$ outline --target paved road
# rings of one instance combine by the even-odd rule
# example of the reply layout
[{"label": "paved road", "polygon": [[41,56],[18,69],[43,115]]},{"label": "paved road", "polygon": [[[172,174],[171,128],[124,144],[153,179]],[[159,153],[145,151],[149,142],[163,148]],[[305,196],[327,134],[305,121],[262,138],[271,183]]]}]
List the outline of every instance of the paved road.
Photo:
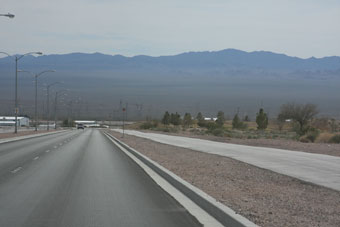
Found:
[{"label": "paved road", "polygon": [[[150,139],[157,142],[191,149],[208,153],[216,154],[228,157],[279,173],[294,177],[305,181],[313,183],[340,191],[340,158],[327,155],[316,154],[278,149],[248,146],[224,143],[192,138],[177,136],[172,136],[154,133],[146,133],[130,130],[125,130],[126,134],[134,135],[144,138]],[[120,128],[115,130],[116,131],[121,132]]]},{"label": "paved road", "polygon": [[109,140],[97,130],[91,129],[83,131],[73,131],[8,143],[0,144],[0,226],[15,227],[19,226],[46,227],[63,226],[82,227],[121,226],[125,227],[134,226],[165,226],[201,226],[187,211],[158,186],[130,159],[124,154],[115,148]]}]

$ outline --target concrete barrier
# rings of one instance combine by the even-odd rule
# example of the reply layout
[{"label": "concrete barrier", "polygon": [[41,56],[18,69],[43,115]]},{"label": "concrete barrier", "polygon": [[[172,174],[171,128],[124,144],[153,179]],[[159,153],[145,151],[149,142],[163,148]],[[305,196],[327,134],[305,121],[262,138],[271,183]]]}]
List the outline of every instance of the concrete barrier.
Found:
[{"label": "concrete barrier", "polygon": [[258,226],[244,217],[236,213],[233,210],[221,203],[220,203],[210,196],[194,186],[185,181],[181,178],[176,175],[150,159],[134,149],[130,147],[113,136],[107,133],[104,133],[111,138],[121,146],[140,160],[146,165],[166,180],[185,195],[218,221],[225,226],[236,227],[253,227]]}]

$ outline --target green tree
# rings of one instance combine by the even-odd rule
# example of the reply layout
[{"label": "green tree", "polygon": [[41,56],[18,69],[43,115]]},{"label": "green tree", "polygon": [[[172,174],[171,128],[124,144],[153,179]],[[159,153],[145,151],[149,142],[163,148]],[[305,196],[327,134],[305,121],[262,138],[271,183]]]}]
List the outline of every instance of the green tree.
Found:
[{"label": "green tree", "polygon": [[169,125],[170,123],[170,115],[168,111],[166,111],[162,119],[162,123],[165,125]]},{"label": "green tree", "polygon": [[262,130],[266,129],[268,125],[268,119],[267,115],[261,107],[258,114],[257,112],[256,121],[257,125],[257,129]]},{"label": "green tree", "polygon": [[192,125],[192,117],[190,113],[185,113],[183,120],[183,125],[187,127],[191,125]]},{"label": "green tree", "polygon": [[232,128],[234,129],[238,129],[241,121],[240,120],[239,116],[237,115],[239,114],[235,114],[235,115],[232,121]]},{"label": "green tree", "polygon": [[202,114],[201,113],[200,111],[197,115],[197,118],[196,116],[198,126],[203,127],[205,127],[207,122],[205,120]]},{"label": "green tree", "polygon": [[224,112],[220,111],[219,111],[217,115],[217,118],[216,123],[219,127],[223,127],[225,121]]},{"label": "green tree", "polygon": [[196,120],[199,122],[204,121],[204,118],[201,112],[199,112],[196,117]]},{"label": "green tree", "polygon": [[235,114],[235,115],[232,122],[232,128],[235,129],[243,129],[247,128],[248,125],[241,121],[238,115],[239,114]]},{"label": "green tree", "polygon": [[176,112],[175,114],[171,113],[170,118],[170,123],[174,125],[180,125],[181,123],[181,121],[180,114],[179,114]]}]

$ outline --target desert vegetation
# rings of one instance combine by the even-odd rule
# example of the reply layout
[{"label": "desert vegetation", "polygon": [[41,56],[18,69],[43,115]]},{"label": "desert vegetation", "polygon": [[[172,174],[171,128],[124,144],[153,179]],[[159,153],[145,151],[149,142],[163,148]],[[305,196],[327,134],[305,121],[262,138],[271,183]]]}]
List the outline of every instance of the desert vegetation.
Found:
[{"label": "desert vegetation", "polygon": [[340,122],[334,119],[322,118],[317,118],[318,110],[317,105],[311,104],[306,104],[286,103],[281,106],[279,114],[275,118],[269,119],[267,114],[263,108],[259,108],[255,121],[250,121],[248,116],[241,119],[238,112],[233,116],[232,120],[226,120],[223,111],[218,111],[216,118],[208,119],[200,112],[194,117],[189,113],[185,113],[182,117],[178,112],[174,113],[165,112],[161,120],[156,119],[152,120],[149,119],[143,122],[142,121],[131,127],[147,130],[151,130],[170,133],[184,132],[189,134],[200,135],[211,135],[219,137],[225,137],[243,139],[282,139],[299,141],[305,143],[340,143]]}]

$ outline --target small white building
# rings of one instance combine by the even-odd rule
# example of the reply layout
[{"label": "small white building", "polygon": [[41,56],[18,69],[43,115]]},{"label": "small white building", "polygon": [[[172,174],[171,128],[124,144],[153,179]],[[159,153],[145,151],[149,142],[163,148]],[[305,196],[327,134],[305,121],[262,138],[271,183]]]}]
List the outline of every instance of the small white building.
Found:
[{"label": "small white building", "polygon": [[[15,124],[15,117],[13,116],[0,116],[0,126],[14,126]],[[29,126],[29,118],[25,117],[17,117],[17,125],[18,127],[23,126]]]},{"label": "small white building", "polygon": [[209,121],[215,121],[218,119],[215,117],[216,118],[212,117],[204,117],[204,120]]}]

